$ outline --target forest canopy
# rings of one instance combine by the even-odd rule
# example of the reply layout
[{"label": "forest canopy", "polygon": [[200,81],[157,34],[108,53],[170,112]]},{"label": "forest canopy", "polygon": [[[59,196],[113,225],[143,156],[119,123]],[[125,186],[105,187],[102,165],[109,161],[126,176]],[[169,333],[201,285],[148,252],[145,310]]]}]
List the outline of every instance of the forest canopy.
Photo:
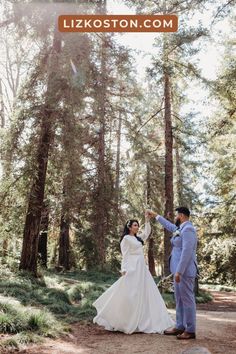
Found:
[{"label": "forest canopy", "polygon": [[[131,12],[140,14],[175,13],[179,18],[179,31],[175,33],[157,33],[149,39],[153,44],[149,52],[142,50],[142,36],[133,47],[126,44],[127,38],[113,33],[62,33],[57,30],[57,17],[63,13],[109,13],[110,7],[106,0],[60,2],[0,1],[1,16],[0,85],[0,151],[1,163],[0,192],[0,244],[1,262],[14,271],[19,268],[38,275],[38,269],[49,268],[59,270],[84,269],[110,270],[117,272],[120,268],[120,237],[128,218],[138,218],[143,224],[145,208],[151,208],[173,221],[175,207],[189,206],[199,239],[198,256],[202,281],[235,285],[236,281],[236,191],[236,120],[235,111],[236,73],[233,1],[192,0],[188,1],[119,1]],[[168,258],[170,251],[169,233],[153,222],[151,236],[144,246],[151,274],[164,276],[169,274]],[[210,53],[212,44],[218,54],[219,61],[213,75],[203,67],[202,52]]]}]

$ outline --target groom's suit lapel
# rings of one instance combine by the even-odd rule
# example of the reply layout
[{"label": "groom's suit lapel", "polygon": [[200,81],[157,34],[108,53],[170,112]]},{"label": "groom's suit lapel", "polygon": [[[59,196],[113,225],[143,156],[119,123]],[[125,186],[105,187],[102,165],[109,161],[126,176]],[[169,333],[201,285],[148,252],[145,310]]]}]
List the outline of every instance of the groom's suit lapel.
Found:
[{"label": "groom's suit lapel", "polygon": [[177,237],[181,237],[181,234],[183,230],[185,227],[186,226],[191,225],[193,224],[189,221],[184,222],[179,228],[178,226],[178,228],[173,235],[171,239],[173,240]]},{"label": "groom's suit lapel", "polygon": [[181,234],[183,230],[185,227],[186,226],[191,225],[193,224],[189,221],[187,221],[185,222],[179,226],[173,234],[171,238],[171,242],[173,246],[173,242],[176,238],[181,237]]},{"label": "groom's suit lapel", "polygon": [[188,221],[184,222],[181,226],[180,224],[180,236],[181,234],[181,233],[186,226],[191,225],[192,225],[190,221]]}]

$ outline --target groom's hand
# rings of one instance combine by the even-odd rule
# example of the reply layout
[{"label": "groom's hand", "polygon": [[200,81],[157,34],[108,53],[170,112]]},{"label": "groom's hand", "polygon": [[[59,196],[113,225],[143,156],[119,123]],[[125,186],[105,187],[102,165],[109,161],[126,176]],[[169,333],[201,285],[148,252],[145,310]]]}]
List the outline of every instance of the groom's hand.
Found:
[{"label": "groom's hand", "polygon": [[180,273],[176,272],[178,273],[175,273],[175,279],[176,283],[180,283],[181,279],[181,277]]},{"label": "groom's hand", "polygon": [[154,218],[158,215],[157,213],[149,209],[146,210],[147,215],[149,215],[149,217]]}]

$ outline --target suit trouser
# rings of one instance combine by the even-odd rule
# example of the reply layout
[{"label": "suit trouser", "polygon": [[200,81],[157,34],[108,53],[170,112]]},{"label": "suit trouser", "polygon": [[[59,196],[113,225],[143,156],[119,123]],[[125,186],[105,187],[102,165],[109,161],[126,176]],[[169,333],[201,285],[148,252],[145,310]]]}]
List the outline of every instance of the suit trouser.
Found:
[{"label": "suit trouser", "polygon": [[176,306],[176,328],[185,330],[188,332],[192,333],[196,331],[196,306],[194,290],[195,282],[195,277],[191,277],[181,276],[181,280],[179,284],[174,281],[175,296]]}]

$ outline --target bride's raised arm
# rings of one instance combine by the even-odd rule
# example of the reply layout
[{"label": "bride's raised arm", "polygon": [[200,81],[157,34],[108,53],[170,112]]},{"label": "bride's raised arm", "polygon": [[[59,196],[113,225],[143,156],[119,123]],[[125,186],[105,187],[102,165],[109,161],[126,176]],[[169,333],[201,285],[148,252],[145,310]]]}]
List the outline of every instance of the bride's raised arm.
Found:
[{"label": "bride's raised arm", "polygon": [[140,233],[138,233],[138,235],[136,236],[138,236],[144,240],[146,240],[149,236],[151,232],[151,230],[150,219],[147,213],[145,213],[145,222],[144,231]]}]

